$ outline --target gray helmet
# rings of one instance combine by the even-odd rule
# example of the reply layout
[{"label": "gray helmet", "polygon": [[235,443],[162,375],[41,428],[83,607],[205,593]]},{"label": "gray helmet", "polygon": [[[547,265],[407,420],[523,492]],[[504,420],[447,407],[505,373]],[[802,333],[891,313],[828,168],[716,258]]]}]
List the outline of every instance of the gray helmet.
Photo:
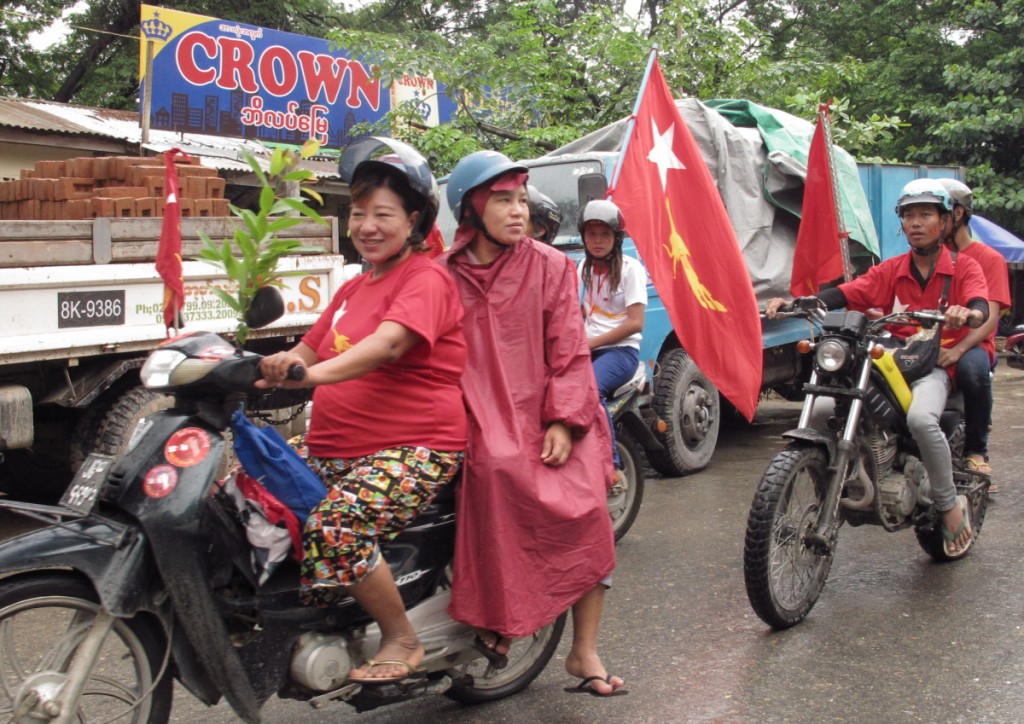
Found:
[{"label": "gray helmet", "polygon": [[943,178],[937,180],[945,189],[954,202],[964,208],[967,219],[973,214],[973,194],[972,189],[962,182],[958,180],[950,178]]},{"label": "gray helmet", "polygon": [[[365,137],[350,144],[345,150],[339,162],[339,174],[343,182],[350,185],[362,175],[375,169],[385,168],[390,173],[398,172],[406,178],[412,190],[423,197],[423,206],[416,230],[424,237],[430,232],[436,219],[439,207],[439,194],[437,185],[426,160],[415,148],[403,142],[387,137]],[[376,155],[381,151],[393,151],[384,155]]]},{"label": "gray helmet", "polygon": [[453,216],[457,223],[461,222],[467,196],[472,190],[509,172],[528,173],[528,169],[523,165],[514,163],[507,156],[495,151],[477,151],[463,158],[456,164],[448,178],[446,193],[447,200]]},{"label": "gray helmet", "polygon": [[544,231],[544,241],[550,244],[555,241],[561,222],[561,211],[555,202],[532,185],[527,185],[531,222],[535,230],[540,229]]},{"label": "gray helmet", "polygon": [[953,200],[942,183],[935,179],[924,178],[913,180],[906,184],[902,190],[895,209],[897,215],[901,217],[903,207],[913,204],[924,203],[938,204],[948,213],[952,213],[953,205]]},{"label": "gray helmet", "polygon": [[593,221],[599,221],[605,223],[615,232],[617,241],[621,241],[625,231],[625,222],[621,211],[612,201],[596,199],[589,202],[580,213],[578,224],[578,231],[582,236],[586,223]]}]

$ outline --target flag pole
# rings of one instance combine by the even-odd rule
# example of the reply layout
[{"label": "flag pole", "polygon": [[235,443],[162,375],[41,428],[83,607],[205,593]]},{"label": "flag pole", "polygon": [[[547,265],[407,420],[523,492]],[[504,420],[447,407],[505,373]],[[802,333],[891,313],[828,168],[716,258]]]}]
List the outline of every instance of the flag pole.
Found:
[{"label": "flag pole", "polygon": [[819,104],[818,113],[819,121],[823,126],[826,141],[825,145],[827,156],[837,220],[840,232],[839,240],[843,269],[844,282],[849,282],[853,279],[852,266],[849,247],[849,234],[844,221],[834,156],[833,149],[833,138],[831,126],[830,107],[830,102]]},{"label": "flag pole", "polygon": [[648,61],[632,113],[627,122],[622,147],[612,177],[608,193],[609,201],[615,191],[616,187],[636,121],[636,117],[658,53],[658,46],[656,45],[650,49]]}]

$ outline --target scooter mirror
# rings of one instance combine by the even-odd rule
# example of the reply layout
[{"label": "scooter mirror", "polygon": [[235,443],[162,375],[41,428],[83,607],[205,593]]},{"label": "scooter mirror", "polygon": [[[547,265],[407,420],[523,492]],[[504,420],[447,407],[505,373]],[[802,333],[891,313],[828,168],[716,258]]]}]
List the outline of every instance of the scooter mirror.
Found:
[{"label": "scooter mirror", "polygon": [[247,326],[254,329],[263,327],[275,321],[283,316],[285,310],[283,297],[277,287],[265,286],[257,290],[249,307],[242,318]]}]

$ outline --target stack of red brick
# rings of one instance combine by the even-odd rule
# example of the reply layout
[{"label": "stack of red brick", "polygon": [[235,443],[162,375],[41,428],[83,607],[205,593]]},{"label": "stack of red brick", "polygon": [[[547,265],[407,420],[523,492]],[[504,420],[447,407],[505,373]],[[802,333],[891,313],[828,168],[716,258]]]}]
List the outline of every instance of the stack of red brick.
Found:
[{"label": "stack of red brick", "polygon": [[[76,158],[65,161],[37,161],[33,169],[23,169],[19,180],[0,182],[0,220],[77,220],[101,217],[162,217],[165,201],[165,168],[160,157],[109,156]],[[216,170],[193,163],[177,163],[180,192],[180,207],[182,217],[229,216],[228,201],[224,198],[225,180],[219,177]]]}]

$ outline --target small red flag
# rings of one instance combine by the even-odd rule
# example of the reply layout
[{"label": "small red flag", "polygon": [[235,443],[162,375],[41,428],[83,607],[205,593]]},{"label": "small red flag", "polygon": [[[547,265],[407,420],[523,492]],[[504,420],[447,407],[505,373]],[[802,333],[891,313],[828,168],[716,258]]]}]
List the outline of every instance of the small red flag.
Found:
[{"label": "small red flag", "polygon": [[165,200],[163,220],[158,250],[156,258],[156,268],[165,283],[163,310],[165,325],[168,329],[182,327],[181,310],[184,304],[184,295],[181,251],[182,241],[180,223],[179,182],[174,158],[180,156],[191,162],[191,158],[179,149],[175,148],[165,152]]},{"label": "small red flag", "polygon": [[431,230],[426,237],[424,241],[425,252],[429,258],[436,258],[445,252],[446,248],[441,230],[436,221]]},{"label": "small red flag", "polygon": [[615,202],[622,209],[629,231],[661,297],[678,338],[700,369],[749,421],[756,411],[762,376],[762,339],[758,305],[742,254],[717,187],[654,59],[647,85],[642,91],[634,128],[613,193]]},{"label": "small red flag", "polygon": [[842,237],[837,214],[827,138],[824,124],[828,122],[827,106],[823,106],[823,111],[819,111],[817,123],[809,151],[801,218],[795,247],[790,290],[794,297],[816,294],[823,284],[843,276],[844,272],[841,243]]}]

